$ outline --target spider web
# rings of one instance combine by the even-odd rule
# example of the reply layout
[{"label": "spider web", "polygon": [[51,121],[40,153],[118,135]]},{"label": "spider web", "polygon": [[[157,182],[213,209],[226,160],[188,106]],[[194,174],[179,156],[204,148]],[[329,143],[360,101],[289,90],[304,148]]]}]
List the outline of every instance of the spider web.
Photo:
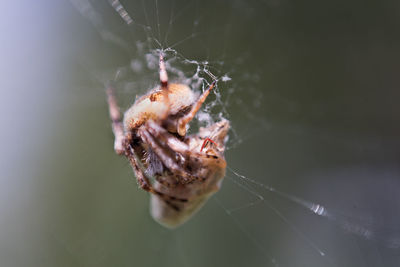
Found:
[{"label": "spider web", "polygon": [[[135,95],[141,95],[158,84],[158,54],[164,52],[169,80],[187,84],[200,94],[213,80],[218,79],[218,85],[190,127],[195,132],[199,126],[207,125],[224,117],[231,121],[232,128],[227,146],[228,169],[223,188],[210,202],[221,208],[239,235],[244,236],[246,245],[254,248],[254,265],[279,266],[342,266],[346,248],[353,253],[361,251],[380,250],[384,256],[400,248],[400,238],[396,221],[389,215],[396,206],[385,206],[392,204],[390,200],[380,198],[380,192],[388,189],[387,185],[375,184],[374,179],[379,178],[392,182],[399,173],[398,168],[371,168],[347,165],[342,169],[317,166],[319,161],[310,155],[305,160],[300,152],[313,142],[330,148],[345,147],[352,153],[361,149],[371,152],[377,151],[373,138],[366,136],[362,141],[355,136],[345,136],[326,130],[300,124],[275,121],[270,118],[265,104],[276,100],[295,112],[296,106],[291,99],[268,90],[268,84],[260,86],[263,72],[257,69],[250,60],[253,53],[262,53],[262,50],[257,52],[232,50],[232,43],[236,41],[233,26],[239,9],[248,18],[254,11],[245,1],[235,1],[230,4],[222,3],[204,4],[200,1],[179,2],[175,1],[136,1],[132,2],[113,0],[102,2],[70,0],[74,5],[95,27],[104,41],[111,44],[118,59],[100,69],[92,62],[85,62],[86,67],[104,86],[111,80],[116,84],[123,107],[131,106]],[[193,266],[192,259],[184,253],[185,247],[181,243],[184,238],[182,233],[176,233],[172,254],[178,255],[183,266]],[[265,163],[274,157],[284,160],[291,165],[284,169]],[[283,235],[274,242],[267,242],[273,233],[273,227]],[[392,139],[379,144],[381,149],[393,145]],[[313,172],[301,168],[302,163],[313,166]],[[274,147],[274,142],[265,140],[275,138],[281,147]],[[372,199],[379,199],[375,209],[369,208],[373,203]],[[222,16],[214,10],[221,10],[221,5],[226,13]],[[275,6],[277,2],[269,1],[266,6]],[[347,182],[336,183],[332,182],[349,178]],[[318,148],[314,148],[313,153],[321,153]],[[303,142],[290,142],[292,138]],[[253,153],[259,147],[262,152]],[[254,157],[253,162],[246,157]],[[292,154],[292,148],[298,152]],[[287,182],[279,182],[280,178]],[[269,147],[273,153],[268,152]]]}]

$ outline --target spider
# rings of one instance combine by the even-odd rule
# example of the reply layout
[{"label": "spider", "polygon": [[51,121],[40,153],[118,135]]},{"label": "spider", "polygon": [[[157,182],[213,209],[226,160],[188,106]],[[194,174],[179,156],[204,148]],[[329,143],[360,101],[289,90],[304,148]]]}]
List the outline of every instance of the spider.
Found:
[{"label": "spider", "polygon": [[114,87],[108,86],[106,91],[113,132],[115,137],[114,150],[119,155],[124,155],[128,160],[134,171],[139,187],[151,194],[151,213],[153,218],[162,225],[171,228],[177,227],[188,219],[203,206],[208,198],[220,189],[223,177],[225,176],[226,162],[224,158],[224,146],[229,128],[229,121],[224,119],[209,126],[200,128],[198,134],[186,135],[189,124],[199,110],[216,83],[215,79],[199,97],[187,85],[179,83],[169,83],[163,56],[160,52],[159,61],[159,73],[160,85],[136,100],[134,104],[126,111],[122,121],[120,110],[116,99]]}]

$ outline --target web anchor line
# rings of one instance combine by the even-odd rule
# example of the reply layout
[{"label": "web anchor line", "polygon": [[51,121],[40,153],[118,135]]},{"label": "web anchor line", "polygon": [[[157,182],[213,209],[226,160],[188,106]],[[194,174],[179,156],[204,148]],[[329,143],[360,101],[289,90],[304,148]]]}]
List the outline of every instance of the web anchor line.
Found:
[{"label": "web anchor line", "polygon": [[[286,216],[261,196],[259,197],[259,193],[255,194],[254,190],[247,189],[247,191],[254,194],[259,198],[258,202],[262,202],[265,205],[270,209],[280,218],[298,235],[312,248],[321,256],[324,257],[328,255],[322,250],[311,240],[286,218]],[[274,192],[304,206],[306,203],[299,203],[300,199],[296,199],[289,195],[282,192],[278,191],[272,187],[261,184],[252,179],[246,177],[238,173],[228,166],[228,170],[230,171],[238,177],[244,180],[252,183],[267,189],[272,192]],[[322,206],[317,207],[317,212],[324,210]],[[314,208],[311,203],[307,204],[308,209]],[[235,212],[238,209],[234,209]]]},{"label": "web anchor line", "polygon": [[[316,215],[327,219],[335,223],[347,232],[354,234],[368,240],[375,240],[380,242],[389,248],[396,249],[400,249],[400,237],[396,236],[392,236],[387,239],[378,237],[376,231],[372,230],[374,226],[373,222],[361,217],[350,216],[338,214],[328,210],[326,207],[320,204],[305,200],[278,190],[275,188],[256,181],[237,172],[228,166],[228,170],[232,172],[236,176],[242,180],[247,181],[288,200],[299,205]],[[317,250],[322,256],[326,254],[318,249],[317,249]],[[268,205],[266,201],[262,202],[274,209],[270,204]],[[362,222],[366,222],[368,226],[362,225]]]}]

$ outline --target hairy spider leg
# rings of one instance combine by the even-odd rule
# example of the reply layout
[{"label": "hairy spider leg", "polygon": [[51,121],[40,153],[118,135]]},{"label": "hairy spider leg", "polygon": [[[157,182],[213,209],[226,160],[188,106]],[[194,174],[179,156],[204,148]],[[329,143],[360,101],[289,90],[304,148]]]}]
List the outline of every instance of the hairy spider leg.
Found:
[{"label": "hairy spider leg", "polygon": [[183,117],[179,119],[178,124],[177,130],[179,135],[182,136],[186,135],[186,126],[194,117],[206,99],[210,92],[214,87],[216,83],[216,80],[214,80],[207,89],[206,89],[193,106],[189,113],[187,114]]},{"label": "hairy spider leg", "polygon": [[123,123],[122,123],[120,110],[116,99],[114,87],[112,85],[108,85],[107,89],[106,90],[108,106],[109,106],[109,113],[112,123],[112,129],[115,137],[114,144],[114,148],[115,152],[119,155],[123,155],[124,153],[123,141],[124,137]]},{"label": "hairy spider leg", "polygon": [[[196,159],[217,159],[220,157],[213,155],[209,155],[205,153],[195,152],[189,149],[189,147],[183,142],[176,138],[159,125],[151,121],[147,121],[147,129],[156,139],[165,144],[166,148],[169,148],[173,152],[178,153],[184,156],[186,160],[192,160],[196,161]],[[172,142],[169,140],[173,140]]]},{"label": "hairy spider leg", "polygon": [[150,180],[140,166],[139,162],[135,153],[133,149],[130,144],[129,145],[127,141],[126,155],[135,173],[139,186],[144,190],[150,193],[158,196],[170,206],[177,211],[179,211],[180,210],[178,206],[172,203],[174,201],[185,202],[189,201],[187,199],[179,198],[172,196],[167,195],[155,189],[151,183]]},{"label": "hairy spider leg", "polygon": [[178,155],[176,153],[165,141],[164,139],[175,138],[166,131],[156,135],[167,135],[162,138],[155,138],[153,134],[148,130],[151,130],[147,123],[145,127],[141,127],[138,132],[141,137],[151,148],[157,155],[163,164],[173,173],[178,174],[177,178],[180,184],[187,184],[192,182],[196,180],[201,180],[201,179],[191,174],[184,169]]},{"label": "hairy spider leg", "polygon": [[165,65],[164,58],[162,52],[160,52],[159,59],[159,75],[161,87],[162,90],[168,90],[168,77]]},{"label": "hairy spider leg", "polygon": [[139,165],[133,150],[132,146],[130,145],[132,137],[130,135],[124,136],[123,124],[122,123],[120,110],[117,102],[115,94],[115,90],[113,86],[109,85],[106,90],[107,96],[107,100],[109,107],[109,111],[112,122],[112,127],[115,138],[114,147],[115,152],[119,155],[125,155],[128,159],[135,173],[137,181],[140,187],[144,190],[151,193],[159,196],[169,205],[175,210],[179,210],[179,207],[170,202],[173,201],[187,202],[187,199],[182,199],[167,195],[155,189],[150,182],[149,178],[144,174]]},{"label": "hairy spider leg", "polygon": [[[165,155],[167,154],[161,150],[167,150],[170,154],[174,154],[178,153],[185,157],[184,161],[174,162],[180,168],[172,171],[181,173],[185,168],[184,163],[189,164],[198,164],[201,162],[207,162],[207,164],[218,165],[223,165],[224,160],[220,160],[218,156],[214,155],[210,155],[203,153],[198,153],[190,150],[188,146],[184,143],[179,140],[172,135],[163,128],[151,121],[148,121],[146,127],[147,131],[153,136],[153,141],[157,139],[162,147],[152,148],[160,158],[162,162],[163,161],[161,157],[162,155],[157,153],[156,149]],[[191,180],[199,180],[203,181],[204,179],[192,175],[184,170],[185,175],[191,178],[188,182],[191,182]]]},{"label": "hairy spider leg", "polygon": [[[169,102],[168,85],[168,77],[166,69],[165,64],[164,58],[162,52],[160,52],[159,59],[159,73],[160,85],[165,103],[169,106]],[[161,120],[163,120],[168,117],[169,113],[169,109],[168,108],[162,116],[161,115]]]}]

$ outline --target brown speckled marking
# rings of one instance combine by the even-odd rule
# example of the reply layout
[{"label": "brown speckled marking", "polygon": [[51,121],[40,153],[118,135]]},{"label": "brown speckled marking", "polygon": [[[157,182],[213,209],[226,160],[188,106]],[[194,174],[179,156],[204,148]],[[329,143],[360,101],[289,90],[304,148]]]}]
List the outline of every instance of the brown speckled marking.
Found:
[{"label": "brown speckled marking", "polygon": [[152,102],[156,101],[156,97],[155,94],[151,94],[149,98],[151,102]]},{"label": "brown speckled marking", "polygon": [[162,97],[162,92],[154,92],[156,93],[152,93],[149,97],[149,100],[152,102],[160,100]]}]

